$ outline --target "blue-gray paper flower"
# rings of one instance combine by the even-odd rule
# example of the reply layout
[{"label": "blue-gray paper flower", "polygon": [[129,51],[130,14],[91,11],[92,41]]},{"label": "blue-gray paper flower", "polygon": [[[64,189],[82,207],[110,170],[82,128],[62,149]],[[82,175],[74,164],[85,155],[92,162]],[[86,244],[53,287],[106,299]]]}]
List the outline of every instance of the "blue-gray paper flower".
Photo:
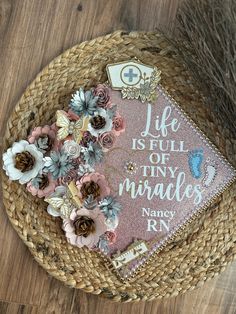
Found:
[{"label": "blue-gray paper flower", "polygon": [[99,97],[98,96],[94,96],[93,92],[90,90],[85,92],[81,87],[79,90],[80,91],[76,91],[72,98],[70,105],[71,110],[76,114],[80,116],[81,115],[88,115],[92,116],[97,109],[97,102]]},{"label": "blue-gray paper flower", "polygon": [[95,164],[96,163],[101,162],[102,159],[104,154],[100,145],[96,143],[91,142],[88,144],[88,148],[83,152],[85,162],[91,166],[92,168]]},{"label": "blue-gray paper flower", "polygon": [[121,204],[118,202],[117,202],[115,198],[111,196],[107,196],[99,203],[99,207],[101,211],[102,211],[106,218],[111,219],[115,219],[118,215],[122,208]]},{"label": "blue-gray paper flower", "polygon": [[49,172],[51,173],[54,180],[62,177],[66,175],[73,167],[73,166],[70,162],[70,156],[69,156],[64,152],[59,152],[53,151],[50,153],[50,157],[45,157],[44,159],[45,163],[44,167],[45,172]]}]

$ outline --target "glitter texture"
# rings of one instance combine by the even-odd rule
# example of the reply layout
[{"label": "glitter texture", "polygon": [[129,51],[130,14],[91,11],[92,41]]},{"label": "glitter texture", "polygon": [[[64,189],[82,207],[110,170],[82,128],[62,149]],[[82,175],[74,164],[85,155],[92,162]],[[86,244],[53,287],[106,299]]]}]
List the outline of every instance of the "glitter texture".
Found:
[{"label": "glitter texture", "polygon": [[[156,103],[152,105],[150,133],[156,137],[140,135],[145,130],[147,115],[147,103],[142,103],[137,100],[132,100],[122,99],[120,92],[111,90],[111,100],[118,105],[119,113],[124,117],[126,125],[125,135],[118,138],[114,147],[106,155],[104,161],[96,170],[104,173],[114,194],[122,205],[123,209],[120,214],[119,219],[119,224],[116,230],[117,238],[116,244],[112,245],[111,256],[119,250],[122,252],[136,239],[150,241],[154,243],[150,248],[148,254],[135,262],[143,264],[148,256],[150,256],[172,236],[177,232],[180,227],[202,208],[218,193],[222,191],[235,175],[234,169],[223,158],[213,146],[183,113],[181,109],[174,103],[164,91],[162,87],[158,86],[158,97]],[[185,185],[199,185],[201,190],[202,199],[199,204],[194,204],[194,197],[188,198],[183,198],[182,201],[162,199],[155,197],[148,201],[146,194],[133,199],[130,192],[125,192],[119,197],[119,186],[127,177],[138,186],[138,184],[142,185],[146,179],[149,185],[153,187],[157,184],[161,183],[165,186],[171,183],[175,184],[175,178],[167,168],[165,177],[161,171],[155,173],[156,177],[151,177],[150,169],[146,169],[145,176],[143,166],[150,166],[171,167],[176,168],[176,174],[181,171],[185,173]],[[155,129],[155,121],[161,118],[164,110],[167,106],[171,108],[171,114],[166,123],[170,123],[175,118],[180,124],[177,132],[170,132],[165,136]],[[200,159],[191,161],[195,168],[199,166],[202,172],[202,177],[198,179],[193,177],[189,168],[189,152],[201,148],[203,156],[201,165],[196,164]],[[206,166],[204,166],[206,162],[212,161],[217,167],[217,173],[212,182],[207,188],[203,186]],[[150,161],[150,153],[161,153],[159,149],[153,144],[153,150],[150,150],[150,140],[159,140],[163,140],[163,153],[171,154],[167,158],[159,161],[153,157],[153,165]],[[137,165],[136,172],[131,174],[124,171],[124,166],[127,161],[131,161]],[[172,152],[168,149],[164,151],[166,140],[173,141],[172,150],[177,150],[182,148],[182,152]],[[151,219],[156,220],[156,227],[157,231],[152,230],[148,232],[148,226],[147,219]],[[154,217],[143,215],[143,208],[157,212],[158,217]],[[145,142],[146,148],[141,150],[142,146],[141,142],[137,144],[138,138]],[[132,139],[136,139],[136,146],[141,149],[133,150],[134,144]],[[180,144],[182,140],[185,144]],[[166,223],[161,223],[162,219]],[[173,217],[170,216],[172,211]],[[168,226],[169,230],[165,227]]]}]

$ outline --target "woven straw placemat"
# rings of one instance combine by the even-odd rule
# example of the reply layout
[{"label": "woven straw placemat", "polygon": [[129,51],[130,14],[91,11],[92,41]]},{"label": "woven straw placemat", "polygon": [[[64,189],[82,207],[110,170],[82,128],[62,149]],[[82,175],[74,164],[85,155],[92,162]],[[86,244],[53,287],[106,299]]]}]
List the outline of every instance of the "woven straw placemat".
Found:
[{"label": "woven straw placemat", "polygon": [[[9,181],[3,172],[2,177],[3,194],[6,211],[12,224],[21,238],[29,248],[37,262],[51,275],[72,287],[79,288],[95,294],[101,294],[116,301],[128,301],[149,300],[177,295],[200,285],[205,281],[221,272],[225,267],[236,256],[236,225],[235,204],[236,182],[219,197],[215,203],[196,220],[176,239],[150,261],[136,277],[125,283],[121,282],[115,275],[104,266],[103,261],[99,255],[85,248],[79,249],[68,244],[60,227],[60,221],[48,215],[46,211],[46,203],[30,195],[22,185]],[[28,134],[33,127],[55,121],[55,113],[57,109],[66,108],[72,93],[81,86],[89,87],[107,80],[105,69],[106,64],[130,59],[135,56],[144,63],[157,66],[162,72],[162,84],[212,141],[234,166],[236,162],[236,140],[232,138],[226,129],[221,129],[216,121],[207,110],[202,97],[194,86],[188,73],[177,59],[174,51],[170,45],[161,35],[154,33],[133,32],[129,33],[120,32],[115,33],[80,44],[68,50],[54,60],[41,72],[27,89],[11,114],[3,141],[5,150],[15,141],[26,138]]]}]

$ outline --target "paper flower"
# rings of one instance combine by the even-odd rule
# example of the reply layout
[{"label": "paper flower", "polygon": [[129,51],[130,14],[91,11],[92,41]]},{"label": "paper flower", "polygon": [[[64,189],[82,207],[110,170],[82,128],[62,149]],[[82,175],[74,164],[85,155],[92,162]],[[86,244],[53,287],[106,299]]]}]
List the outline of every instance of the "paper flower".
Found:
[{"label": "paper flower", "polygon": [[94,143],[90,142],[88,145],[88,147],[83,153],[83,155],[85,163],[92,167],[97,163],[102,161],[104,155],[101,147],[98,143]]},{"label": "paper flower", "polygon": [[118,216],[118,215],[122,208],[122,206],[115,198],[111,196],[108,196],[106,197],[100,201],[99,206],[100,210],[102,211],[106,218],[111,219],[116,218],[114,217]]},{"label": "paper flower", "polygon": [[106,236],[109,243],[110,244],[114,244],[116,242],[117,236],[115,232],[111,231],[107,231],[105,232],[105,236]]},{"label": "paper flower", "polygon": [[111,105],[109,93],[109,90],[107,86],[103,84],[98,84],[94,90],[93,92],[95,96],[98,96],[97,106],[102,108],[106,108],[110,106]]},{"label": "paper flower", "polygon": [[37,148],[34,144],[29,144],[26,140],[21,140],[21,141],[13,143],[12,147],[7,150],[3,155],[3,168],[6,172],[10,179],[11,180],[18,180],[22,184],[29,182],[32,178],[36,177],[38,173],[42,171],[43,165],[43,154]]},{"label": "paper flower", "polygon": [[86,92],[81,88],[72,95],[69,111],[57,110],[56,115],[56,122],[52,125],[39,126],[34,128],[28,137],[28,141],[23,140],[15,143],[3,154],[3,167],[11,180],[18,180],[22,184],[27,184],[26,189],[34,196],[44,199],[48,204],[47,211],[49,215],[61,218],[67,239],[73,245],[80,247],[86,246],[95,250],[99,250],[105,253],[109,253],[109,246],[117,240],[114,231],[118,224],[118,214],[121,208],[120,204],[110,196],[110,189],[104,175],[94,171],[96,164],[102,161],[105,152],[112,148],[118,135],[124,131],[124,120],[117,112],[117,106],[112,103],[109,94],[110,90],[106,85],[100,84],[96,87]]},{"label": "paper flower", "polygon": [[51,194],[55,189],[57,185],[57,181],[53,180],[51,176],[46,174],[41,174],[36,177],[29,182],[27,184],[27,189],[33,196],[37,196],[40,198],[45,197]]},{"label": "paper flower", "polygon": [[91,167],[89,166],[91,165],[85,164],[80,164],[77,171],[78,175],[81,177],[85,175],[87,173],[95,172],[95,170]]},{"label": "paper flower", "polygon": [[64,176],[73,168],[72,164],[70,163],[71,159],[67,154],[62,151],[60,152],[53,151],[50,153],[50,157],[45,157],[44,160],[45,161],[44,168],[45,172],[47,172],[51,173],[54,180],[55,180]]},{"label": "paper flower", "polygon": [[108,232],[109,231],[112,231],[113,232],[117,227],[119,223],[119,219],[117,215],[116,216],[108,218],[105,219],[105,223],[107,227]]},{"label": "paper flower", "polygon": [[[48,197],[53,198],[55,197],[62,198],[66,195],[66,191],[67,191],[66,187],[62,186],[58,186],[55,188],[55,192],[49,195],[51,196]],[[57,209],[53,207],[50,205],[48,205],[47,210],[48,214],[49,214],[54,217],[60,217],[61,215],[60,209]]]},{"label": "paper flower", "polygon": [[57,129],[54,123],[52,126],[46,125],[42,127],[38,127],[34,128],[30,135],[29,134],[28,140],[30,144],[35,144],[39,150],[43,153],[45,153],[49,152],[53,147],[55,150],[58,144],[56,140],[56,135]]},{"label": "paper flower", "polygon": [[60,184],[65,185],[65,184],[69,184],[72,181],[77,181],[79,178],[80,177],[78,173],[78,170],[74,169],[69,170],[66,174],[66,175],[59,179]]},{"label": "paper flower", "polygon": [[93,136],[97,137],[101,134],[110,131],[112,128],[112,120],[110,116],[105,109],[99,109],[89,121],[88,126],[88,130]]},{"label": "paper flower", "polygon": [[99,241],[97,244],[97,248],[102,252],[105,254],[108,254],[109,252],[109,241],[106,235],[104,234],[100,236]]},{"label": "paper flower", "polygon": [[84,92],[85,91],[81,88],[80,87],[79,91],[76,91],[72,98],[70,105],[71,110],[77,115],[90,115],[92,116],[97,109],[97,106],[98,96],[95,96],[91,90]]},{"label": "paper flower", "polygon": [[117,105],[111,105],[110,107],[106,109],[107,115],[110,117],[111,121],[116,114],[117,110]]},{"label": "paper flower", "polygon": [[70,140],[66,140],[68,141],[65,141],[62,148],[65,153],[72,158],[78,158],[80,155],[81,149],[80,145],[75,142],[76,141]]},{"label": "paper flower", "polygon": [[80,180],[76,182],[77,187],[78,191],[78,196],[82,199],[87,199],[89,195],[92,195],[94,199],[101,199],[108,195],[110,193],[110,189],[104,175],[102,175],[96,172],[95,172],[83,176]]},{"label": "paper flower", "polygon": [[118,136],[122,133],[125,132],[125,122],[123,117],[118,113],[116,113],[116,114],[113,118],[113,132],[114,132],[116,136]]},{"label": "paper flower", "polygon": [[82,141],[81,139],[80,145],[85,147],[89,147],[88,146],[90,142],[95,143],[97,140],[97,138],[91,135],[91,133],[87,131],[86,130],[83,134]]},{"label": "paper flower", "polygon": [[118,216],[122,208],[121,204],[118,202],[117,202],[115,198],[111,196],[108,196],[103,199],[103,200],[99,202],[99,207],[100,209],[103,213],[106,218],[105,222],[107,226],[108,231],[113,231],[117,228],[119,221]]},{"label": "paper flower", "polygon": [[85,200],[83,204],[83,207],[89,210],[91,210],[95,208],[96,206],[97,208],[97,202],[93,195],[90,194]]},{"label": "paper flower", "polygon": [[102,147],[104,151],[107,151],[112,148],[116,140],[116,137],[114,133],[112,132],[106,132],[100,135],[98,140]]},{"label": "paper flower", "polygon": [[89,210],[84,208],[79,209],[74,209],[71,214],[69,219],[63,219],[63,229],[65,232],[66,237],[69,243],[76,246],[80,248],[84,246],[91,248],[95,247],[99,240],[99,237],[107,231],[107,228],[105,222],[105,218],[99,209]]}]

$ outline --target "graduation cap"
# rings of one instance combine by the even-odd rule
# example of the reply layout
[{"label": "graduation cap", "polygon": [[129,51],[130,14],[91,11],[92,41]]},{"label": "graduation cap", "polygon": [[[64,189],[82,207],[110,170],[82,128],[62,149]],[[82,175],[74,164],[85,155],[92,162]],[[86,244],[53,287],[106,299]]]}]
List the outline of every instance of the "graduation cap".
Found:
[{"label": "graduation cap", "polygon": [[109,82],[113,90],[121,90],[123,98],[132,99],[136,99],[140,98],[141,102],[150,101],[155,101],[157,95],[156,90],[157,85],[161,78],[161,71],[156,68],[158,67],[146,65],[135,59],[112,64],[108,64],[106,68]]}]

